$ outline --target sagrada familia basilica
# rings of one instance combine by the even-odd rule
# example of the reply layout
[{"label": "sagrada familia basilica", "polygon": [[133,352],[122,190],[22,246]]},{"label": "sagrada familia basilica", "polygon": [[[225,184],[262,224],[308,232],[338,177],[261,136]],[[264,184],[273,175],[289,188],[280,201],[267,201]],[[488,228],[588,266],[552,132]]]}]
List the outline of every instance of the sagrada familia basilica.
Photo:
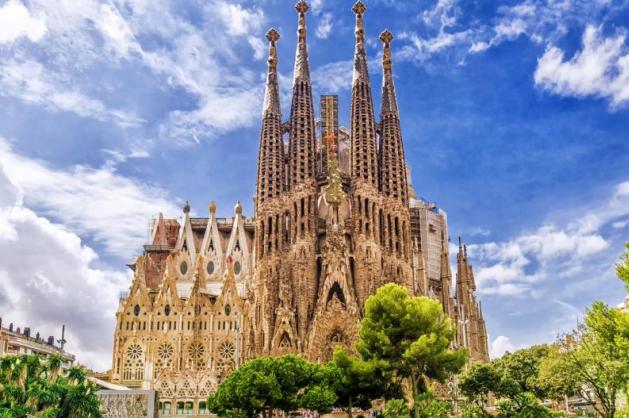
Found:
[{"label": "sagrada familia basilica", "polygon": [[285,122],[280,109],[276,45],[281,35],[273,28],[266,34],[269,42],[268,72],[259,145],[257,187],[254,217],[244,216],[239,203],[232,218],[217,218],[215,203],[210,204],[208,218],[191,218],[189,204],[184,207],[183,222],[161,216],[153,222],[151,241],[131,266],[135,275],[129,293],[121,298],[117,314],[111,381],[135,388],[155,389],[159,395],[159,414],[166,416],[181,412],[188,415],[206,415],[206,397],[233,369],[254,356],[297,353],[313,361],[326,362],[339,344],[350,349],[357,337],[364,301],[382,285],[392,282],[405,286],[411,294],[437,298],[457,326],[456,346],[469,349],[472,361],[488,361],[487,334],[481,308],[475,297],[475,279],[464,246],[459,242],[455,285],[450,267],[447,215],[432,204],[417,199],[409,181],[392,70],[391,45],[394,36],[386,30],[381,34],[383,75],[379,121],[374,108],[367,61],[363,21],[366,8],[360,0],[352,7],[356,17],[354,61],[349,129],[339,127],[337,96],[321,96],[320,117],[315,116],[307,48],[306,15],[309,6],[302,0],[297,3],[298,32],[290,114]]}]

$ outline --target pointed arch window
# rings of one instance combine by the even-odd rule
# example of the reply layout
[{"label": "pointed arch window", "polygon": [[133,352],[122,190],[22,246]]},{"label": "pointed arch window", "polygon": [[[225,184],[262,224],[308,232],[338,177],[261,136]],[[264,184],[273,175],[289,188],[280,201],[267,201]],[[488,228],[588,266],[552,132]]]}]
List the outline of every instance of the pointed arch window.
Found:
[{"label": "pointed arch window", "polygon": [[135,343],[128,346],[125,354],[125,358],[123,370],[123,380],[134,380],[136,381],[143,380],[144,376],[144,350],[139,344]]}]

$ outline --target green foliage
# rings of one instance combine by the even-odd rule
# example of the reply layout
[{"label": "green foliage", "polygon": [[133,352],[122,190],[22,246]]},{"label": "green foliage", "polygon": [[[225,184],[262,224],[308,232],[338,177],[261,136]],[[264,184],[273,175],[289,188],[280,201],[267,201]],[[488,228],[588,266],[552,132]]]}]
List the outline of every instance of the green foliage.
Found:
[{"label": "green foliage", "polygon": [[510,400],[501,401],[498,406],[499,412],[497,416],[499,418],[551,418],[561,416],[562,414],[554,413],[549,409],[540,404],[535,395],[529,392],[525,392],[515,395],[514,398]]},{"label": "green foliage", "polygon": [[557,400],[563,400],[565,396],[573,396],[579,394],[584,382],[579,376],[579,374],[574,372],[568,353],[558,345],[554,345],[549,348],[548,354],[540,363],[536,386],[542,390],[550,399]]},{"label": "green foliage", "polygon": [[497,368],[495,362],[491,363],[481,363],[472,365],[461,377],[459,387],[464,395],[469,399],[479,401],[482,403],[487,402],[490,395],[492,394],[499,398],[504,396],[511,397],[515,395],[518,391],[517,383],[511,378],[501,373]]},{"label": "green foliage", "polygon": [[465,405],[461,412],[460,418],[489,418],[492,416],[484,410],[484,408],[476,403],[470,403]]},{"label": "green foliage", "polygon": [[617,277],[624,282],[627,290],[629,293],[629,241],[625,245],[625,252],[622,256],[620,262],[616,264]]},{"label": "green foliage", "polygon": [[451,320],[444,313],[440,303],[427,297],[411,297],[404,287],[394,284],[388,284],[378,289],[376,293],[368,298],[365,304],[365,313],[359,333],[360,338],[356,346],[365,361],[377,361],[386,366],[392,377],[392,384],[398,387],[402,379],[409,378],[413,397],[427,391],[427,378],[443,382],[449,374],[458,372],[466,362],[467,353],[463,350],[454,351],[449,349],[455,334],[455,330]]},{"label": "green foliage", "polygon": [[[515,387],[507,388],[503,388],[503,395],[513,397],[516,393],[525,392],[530,392],[543,399],[546,395],[543,389],[538,386],[538,378],[540,364],[543,359],[548,355],[549,349],[548,345],[536,345],[531,347],[506,354],[495,363],[498,371],[503,375],[513,380],[518,385]],[[505,385],[510,383],[505,381]]]},{"label": "green foliage", "polygon": [[329,369],[329,384],[335,393],[338,399],[336,405],[347,409],[349,415],[351,416],[351,408],[355,406],[364,409],[370,408],[372,400],[380,398],[384,396],[384,390],[388,380],[385,376],[383,363],[376,361],[364,361],[350,355],[340,347],[334,353],[333,361],[327,366]]},{"label": "green foliage", "polygon": [[430,392],[419,394],[415,400],[413,410],[414,414],[414,418],[450,418],[452,411],[452,407],[449,403],[435,399]]},{"label": "green foliage", "polygon": [[383,418],[410,418],[410,412],[406,404],[405,400],[401,399],[392,399],[387,401],[385,405],[385,409],[383,412]]},{"label": "green foliage", "polygon": [[97,397],[95,385],[88,381],[83,370],[77,367],[71,368],[66,371],[61,370],[62,360],[56,355],[45,360],[37,355],[25,356],[7,357],[0,359],[0,418],[25,418],[33,416],[45,418],[98,418],[102,416],[100,409],[100,402]]},{"label": "green foliage", "polygon": [[322,366],[310,363],[297,356],[289,355],[281,357],[261,357],[248,362],[234,372],[224,381],[220,384],[216,392],[208,398],[209,410],[222,416],[235,416],[256,417],[261,413],[266,417],[277,409],[287,412],[306,406],[321,412],[328,412],[336,400],[336,396],[331,389],[327,388],[324,384],[327,375]]},{"label": "green foliage", "polygon": [[[599,401],[593,406],[602,417],[614,417],[616,410],[616,402],[619,394],[626,389],[629,382],[629,353],[627,349],[629,345],[629,314],[619,309],[609,307],[601,302],[595,302],[586,314],[585,324],[581,324],[573,334],[567,336],[562,340],[560,349],[565,354],[562,359],[561,367],[565,369],[567,374],[572,373],[577,382],[585,383],[581,388],[591,389],[580,392],[583,397],[592,401]],[[594,393],[595,399],[590,399],[590,392]]]}]

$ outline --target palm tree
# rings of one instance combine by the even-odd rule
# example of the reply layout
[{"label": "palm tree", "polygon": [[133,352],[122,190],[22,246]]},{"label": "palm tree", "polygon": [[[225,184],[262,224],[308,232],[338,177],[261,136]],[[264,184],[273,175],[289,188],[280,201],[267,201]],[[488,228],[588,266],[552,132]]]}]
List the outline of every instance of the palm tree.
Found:
[{"label": "palm tree", "polygon": [[7,357],[0,360],[0,418],[101,418],[100,403],[96,395],[96,386],[86,378],[85,371],[79,367],[73,367],[67,370],[62,370],[62,359],[56,355],[45,359],[35,355],[26,356]]}]

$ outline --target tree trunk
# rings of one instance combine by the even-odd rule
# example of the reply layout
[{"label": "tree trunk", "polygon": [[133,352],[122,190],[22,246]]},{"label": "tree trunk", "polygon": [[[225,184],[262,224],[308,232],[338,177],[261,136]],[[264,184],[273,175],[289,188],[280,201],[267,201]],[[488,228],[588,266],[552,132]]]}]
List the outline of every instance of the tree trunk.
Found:
[{"label": "tree trunk", "polygon": [[349,399],[347,413],[348,413],[348,417],[350,418],[354,417],[352,415],[352,403],[351,396]]}]

